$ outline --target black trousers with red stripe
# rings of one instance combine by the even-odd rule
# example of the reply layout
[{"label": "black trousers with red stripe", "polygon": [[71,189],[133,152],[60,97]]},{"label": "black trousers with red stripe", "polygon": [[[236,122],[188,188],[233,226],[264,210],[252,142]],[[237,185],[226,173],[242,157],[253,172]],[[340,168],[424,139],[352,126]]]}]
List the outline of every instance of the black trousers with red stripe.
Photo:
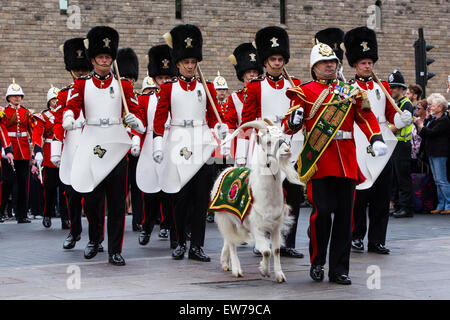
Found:
[{"label": "black trousers with red stripe", "polygon": [[[329,258],[329,276],[333,276],[337,274],[344,274],[348,275],[352,232],[352,215],[354,200],[356,181],[352,179],[340,177],[325,177],[311,180],[307,186],[308,199],[314,207],[310,217],[310,240],[309,247],[311,264],[316,265],[324,265],[326,261],[327,247],[331,236]],[[334,216],[332,219],[332,212]]]},{"label": "black trousers with red stripe", "polygon": [[144,193],[144,218],[142,222],[142,226],[144,231],[151,233],[158,219],[161,218],[161,229],[173,229],[173,208],[172,204],[170,200],[170,195],[162,191],[155,193]]},{"label": "black trousers with red stripe", "polygon": [[81,220],[82,210],[82,194],[74,190],[72,186],[68,185],[65,185],[66,194],[67,202],[68,212],[70,223],[70,232],[75,238],[81,234],[82,230],[82,224]]},{"label": "black trousers with red stripe", "polygon": [[59,168],[44,166],[43,169],[43,176],[44,198],[44,206],[43,217],[50,217],[54,216],[55,207],[57,203],[57,195],[59,198],[59,208],[61,221],[65,221],[69,220],[65,192],[64,184],[61,181],[59,177]]},{"label": "black trousers with red stripe", "polygon": [[99,185],[91,192],[82,194],[85,200],[85,212],[89,222],[89,241],[100,243],[102,240],[101,225],[104,219],[104,213],[102,209],[106,195],[107,209],[107,216],[108,254],[121,253],[122,248],[126,209],[127,175],[127,168],[128,162],[125,156]]},{"label": "black trousers with red stripe", "polygon": [[206,214],[208,209],[210,193],[213,183],[211,177],[213,173],[210,165],[204,164],[198,172],[194,176],[178,193],[171,195],[171,198],[174,204],[174,222],[176,229],[178,243],[186,243],[186,235],[185,233],[188,222],[190,222],[191,232],[191,246],[203,246],[204,244],[206,221]]},{"label": "black trousers with red stripe", "polygon": [[285,236],[285,242],[284,247],[289,248],[295,248],[296,236],[297,231],[298,221],[300,210],[300,205],[304,200],[303,187],[299,185],[291,183],[286,179],[283,182],[283,187],[286,192],[286,202],[291,208],[291,214],[294,218],[294,222],[291,227],[289,231]]},{"label": "black trousers with red stripe", "polygon": [[389,217],[389,205],[391,193],[391,185],[393,171],[392,164],[392,159],[390,159],[374,183],[370,188],[363,190],[356,190],[354,213],[354,227],[352,237],[354,239],[364,239],[367,231],[367,214],[369,218],[368,239],[368,243],[373,245],[380,244],[385,245],[386,236]]}]

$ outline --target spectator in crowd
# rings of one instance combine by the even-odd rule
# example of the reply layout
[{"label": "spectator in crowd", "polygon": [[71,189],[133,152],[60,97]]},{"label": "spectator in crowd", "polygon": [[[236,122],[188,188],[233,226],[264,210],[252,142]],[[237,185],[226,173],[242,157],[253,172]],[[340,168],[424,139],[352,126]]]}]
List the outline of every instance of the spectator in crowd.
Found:
[{"label": "spectator in crowd", "polygon": [[440,94],[434,93],[427,98],[431,113],[429,122],[424,125],[424,120],[419,117],[414,117],[414,123],[417,127],[420,136],[424,142],[424,150],[429,162],[435,183],[437,188],[438,204],[436,209],[430,212],[433,213],[450,214],[450,185],[447,176],[447,160],[449,156],[450,146],[450,119],[447,112],[448,106],[448,101]]},{"label": "spectator in crowd", "polygon": [[[411,143],[412,147],[411,152],[412,166],[411,170],[413,173],[417,173],[421,172],[421,168],[423,164],[419,156],[419,152],[421,144],[422,139],[417,131],[417,127],[413,125],[412,132]],[[422,99],[417,102],[414,115],[415,117],[419,117],[424,122],[428,114],[426,113],[427,107],[427,99]]]},{"label": "spectator in crowd", "polygon": [[412,102],[413,106],[416,106],[420,98],[422,97],[423,91],[422,87],[418,84],[410,84],[407,89],[405,95],[408,99]]}]

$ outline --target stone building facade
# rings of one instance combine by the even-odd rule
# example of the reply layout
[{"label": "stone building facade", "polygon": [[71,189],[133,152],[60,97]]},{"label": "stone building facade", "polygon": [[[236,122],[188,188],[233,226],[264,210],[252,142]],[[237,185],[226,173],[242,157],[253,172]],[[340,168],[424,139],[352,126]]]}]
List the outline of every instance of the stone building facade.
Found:
[{"label": "stone building facade", "polygon": [[[418,37],[418,28],[423,27],[426,41],[436,47],[427,54],[436,60],[428,69],[437,74],[428,84],[427,93],[440,92],[448,98],[445,82],[450,71],[449,0],[390,0],[374,1],[274,0],[181,0],[181,19],[176,18],[176,0],[121,0],[97,1],[77,0],[60,1],[54,0],[28,1],[0,0],[0,95],[4,95],[13,77],[22,86],[25,93],[24,105],[40,111],[45,105],[46,93],[51,84],[60,87],[68,85],[72,79],[64,68],[62,54],[58,48],[67,38],[85,36],[89,29],[96,25],[108,25],[117,29],[120,34],[120,47],[132,47],[137,53],[140,63],[140,77],[135,87],[139,89],[146,74],[146,53],[151,46],[164,43],[162,35],[179,23],[196,24],[202,30],[204,41],[204,60],[201,64],[206,79],[213,80],[218,70],[226,77],[231,91],[240,88],[242,84],[237,80],[233,67],[227,58],[236,46],[243,42],[252,42],[257,30],[268,25],[283,26],[289,32],[291,47],[291,58],[287,68],[291,76],[299,77],[303,82],[309,80],[309,55],[314,34],[320,29],[336,26],[346,31],[354,27],[366,25],[376,28],[379,47],[379,59],[375,69],[380,78],[385,79],[396,68],[404,74],[407,83],[415,82],[414,42]],[[352,76],[353,70],[345,62],[344,73],[347,77]],[[65,13],[60,10],[60,3],[67,2],[68,9]],[[285,5],[285,22],[281,23],[282,14],[280,8]]]}]

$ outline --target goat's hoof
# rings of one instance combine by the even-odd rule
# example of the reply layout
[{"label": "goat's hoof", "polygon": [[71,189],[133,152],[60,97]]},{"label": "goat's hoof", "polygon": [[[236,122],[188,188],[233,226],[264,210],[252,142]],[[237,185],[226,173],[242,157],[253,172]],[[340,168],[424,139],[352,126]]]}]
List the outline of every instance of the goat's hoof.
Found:
[{"label": "goat's hoof", "polygon": [[241,273],[237,273],[232,275],[236,278],[244,277],[243,276],[243,274]]},{"label": "goat's hoof", "polygon": [[224,271],[230,271],[230,268],[227,266],[223,266],[222,269]]},{"label": "goat's hoof", "polygon": [[282,275],[278,275],[276,278],[277,282],[280,283],[286,282],[286,278],[285,278],[284,274],[280,274]]}]

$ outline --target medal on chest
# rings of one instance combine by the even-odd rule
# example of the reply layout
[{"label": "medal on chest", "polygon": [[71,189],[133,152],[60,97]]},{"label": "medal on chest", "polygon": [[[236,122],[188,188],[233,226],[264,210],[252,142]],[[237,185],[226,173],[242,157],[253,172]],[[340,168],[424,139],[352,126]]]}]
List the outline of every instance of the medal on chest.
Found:
[{"label": "medal on chest", "polygon": [[202,92],[199,90],[197,90],[197,95],[199,103],[200,102],[202,101]]},{"label": "medal on chest", "polygon": [[379,89],[374,90],[376,91],[376,96],[377,100],[380,100],[381,98],[381,94],[379,90]]},{"label": "medal on chest", "polygon": [[113,99],[115,95],[114,90],[114,89],[111,85],[110,90],[110,97]]}]

